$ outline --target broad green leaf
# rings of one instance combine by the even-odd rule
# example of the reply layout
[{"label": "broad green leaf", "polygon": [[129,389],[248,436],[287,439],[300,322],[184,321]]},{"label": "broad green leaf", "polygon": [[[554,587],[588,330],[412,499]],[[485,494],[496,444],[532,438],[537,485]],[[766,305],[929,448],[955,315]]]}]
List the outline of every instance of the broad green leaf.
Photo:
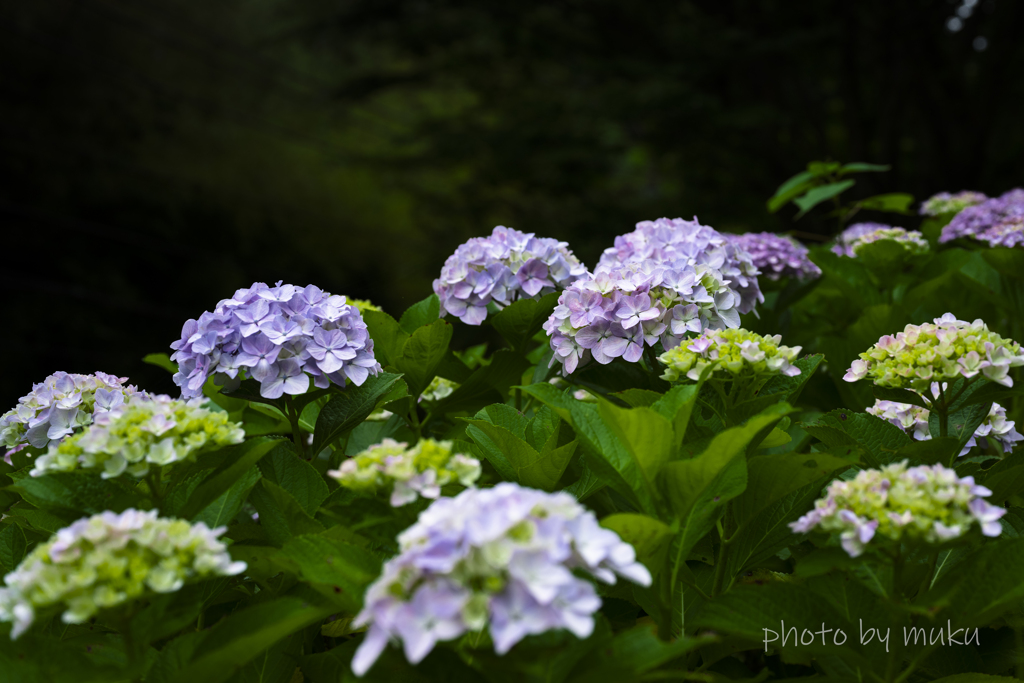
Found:
[{"label": "broad green leaf", "polygon": [[862,453],[866,463],[872,467],[878,467],[898,460],[897,455],[899,450],[911,444],[911,439],[898,427],[881,418],[865,413],[861,413],[848,410],[836,410],[824,415],[813,423],[801,425],[806,431],[822,441],[833,452],[841,457],[852,456],[857,449]]},{"label": "broad green leaf", "polygon": [[578,402],[564,390],[559,389],[549,383],[543,382],[517,387],[525,394],[533,397],[553,410],[558,417],[571,424],[571,408]]},{"label": "broad green leaf", "polygon": [[[522,438],[505,427],[484,419],[466,420],[470,425],[466,432],[481,448],[485,456],[504,478],[516,481],[523,485],[550,491],[557,484],[575,449],[575,442],[544,453],[539,452]],[[503,411],[493,410],[496,415]]]},{"label": "broad green leaf", "polygon": [[701,382],[694,384],[676,385],[650,407],[666,418],[671,421],[674,434],[674,447],[677,451],[684,441],[687,430],[702,385],[703,377]]},{"label": "broad green leaf", "polygon": [[25,525],[30,529],[42,532],[46,535],[50,535],[67,526],[76,519],[81,517],[81,513],[61,512],[54,512],[26,507],[22,504],[18,504],[6,511],[7,519],[13,523]]},{"label": "broad green leaf", "polygon": [[1012,496],[1024,494],[1024,453],[1018,452],[1010,455],[1005,459],[992,466],[980,479],[981,483],[992,491],[990,500],[997,504],[1002,504]]},{"label": "broad green leaf", "polygon": [[483,683],[492,679],[486,679],[464,662],[454,650],[446,647],[437,647],[422,661],[416,665],[409,664],[400,648],[387,647],[380,657],[363,677],[356,677],[351,670],[351,660],[362,639],[352,638],[325,652],[303,656],[298,659],[304,680],[309,683]]},{"label": "broad green leaf", "polygon": [[832,183],[812,188],[801,196],[794,199],[794,203],[802,210],[795,216],[798,218],[804,215],[813,208],[819,204],[835,197],[851,187],[855,184],[855,180],[845,180],[840,182]]},{"label": "broad green leaf", "polygon": [[352,383],[332,394],[330,399],[322,408],[317,418],[311,453],[318,453],[339,439],[368,417],[374,410],[380,400],[386,397],[400,379],[401,375],[383,372],[377,375],[368,377],[362,385],[358,386]]},{"label": "broad green leaf", "polygon": [[282,546],[291,538],[302,534],[319,533],[324,530],[324,526],[309,515],[288,491],[266,479],[262,479],[252,490],[249,499],[259,514],[259,523],[275,545]]},{"label": "broad green leaf", "polygon": [[[631,407],[649,407],[663,398],[665,395],[653,391],[642,389],[629,389],[609,395],[622,401]],[[694,386],[692,385],[681,385],[675,388],[683,388],[683,386]]]},{"label": "broad green leaf", "polygon": [[436,294],[432,294],[419,302],[409,307],[402,315],[399,321],[399,325],[403,331],[411,335],[419,328],[431,324],[440,318],[440,300]]},{"label": "broad green leaf", "polygon": [[816,176],[826,176],[836,172],[841,168],[841,164],[839,162],[829,161],[810,161],[807,166],[807,171]]},{"label": "broad green leaf", "polygon": [[914,200],[912,195],[904,193],[886,193],[888,194],[875,195],[859,201],[858,203],[862,209],[903,214],[909,214],[913,213],[909,209]]},{"label": "broad green leaf", "polygon": [[778,428],[774,428],[762,442],[758,447],[762,449],[769,448],[775,448],[786,445],[792,441],[792,437],[786,432]]},{"label": "broad green leaf", "polygon": [[[986,383],[976,382],[967,386],[948,410],[948,436],[956,438],[962,449],[973,436],[978,427],[987,419],[993,400],[984,395],[978,400],[972,400],[975,394],[986,388]],[[929,431],[934,439],[941,434],[941,421],[937,411],[932,410],[929,415]],[[956,395],[965,380],[961,379],[951,383],[947,392]]]},{"label": "broad green leaf", "polygon": [[489,321],[505,339],[514,350],[522,351],[549,317],[557,304],[560,292],[552,292],[538,299],[519,299],[492,316],[489,317]]},{"label": "broad green leaf", "polygon": [[394,366],[402,356],[402,350],[409,335],[395,319],[385,312],[369,310],[362,313],[362,317],[367,326],[368,331],[374,342],[374,355],[382,365]]},{"label": "broad green leaf", "polygon": [[618,513],[606,517],[600,521],[601,526],[616,532],[622,540],[632,545],[636,551],[637,559],[644,564],[655,577],[661,568],[672,537],[671,527],[656,519],[645,515],[632,513]]},{"label": "broad green leaf", "polygon": [[173,374],[178,373],[178,368],[177,364],[170,360],[169,354],[163,353],[151,353],[143,357],[142,361],[147,364],[162,368]]},{"label": "broad green leaf", "polygon": [[868,172],[885,172],[890,170],[892,166],[888,165],[873,164],[862,162],[852,162],[843,165],[838,172],[840,176],[847,173]]},{"label": "broad green leaf", "polygon": [[979,626],[987,624],[1018,604],[1024,597],[1024,583],[1020,575],[1020,567],[1024,565],[1024,538],[1014,538],[986,543],[938,579],[927,596],[929,602],[946,608],[937,616],[950,615],[958,627]]},{"label": "broad green leaf", "polygon": [[401,356],[392,363],[403,374],[411,395],[418,396],[428,385],[435,375],[438,366],[446,354],[453,332],[453,326],[445,320],[437,319],[433,323],[416,329],[403,345]]},{"label": "broad green leaf", "polygon": [[300,456],[294,444],[290,442],[284,442],[259,462],[259,470],[265,478],[288,491],[309,515],[314,515],[319,506],[327,497],[329,493],[328,488],[323,478],[317,470]]},{"label": "broad green leaf", "polygon": [[113,662],[100,660],[89,651],[97,648],[71,643],[52,636],[44,635],[32,630],[13,641],[5,633],[0,640],[0,680],[4,683],[110,683],[114,681],[124,680],[122,672]]},{"label": "broad green leaf", "polygon": [[174,512],[177,516],[187,519],[191,519],[220,497],[233,486],[239,478],[262,458],[286,441],[282,439],[274,439],[267,437],[258,437],[228,449],[222,465],[218,468],[193,491],[183,506]]},{"label": "broad green leaf", "polygon": [[282,548],[282,555],[291,561],[298,568],[300,579],[311,584],[320,584],[328,589],[323,592],[355,612],[360,608],[365,589],[379,575],[381,566],[380,560],[365,549],[328,536],[307,534],[290,539]]},{"label": "broad green leaf", "polygon": [[794,491],[839,471],[848,469],[855,464],[851,461],[826,453],[788,453],[779,455],[758,455],[748,460],[748,489],[733,502],[732,513],[737,526],[741,527],[751,521],[772,503]]},{"label": "broad green leaf", "polygon": [[20,527],[13,523],[0,530],[0,563],[7,572],[13,571],[26,555],[27,543],[24,533]]},{"label": "broad green leaf", "polygon": [[598,405],[599,414],[604,423],[640,468],[647,481],[654,482],[661,468],[672,458],[675,448],[675,437],[672,423],[653,408],[641,407],[628,409],[620,408],[605,400],[601,400]]},{"label": "broad green leaf", "polygon": [[134,479],[129,480],[128,475],[114,479],[103,479],[95,472],[56,472],[37,477],[30,476],[26,470],[9,474],[14,481],[9,489],[17,492],[28,502],[40,508],[50,510],[64,510],[88,514],[94,514],[108,510],[119,512],[139,504],[143,496],[133,487]]},{"label": "broad green leaf", "polygon": [[321,620],[337,608],[329,603],[314,604],[296,597],[282,597],[236,612],[211,628],[197,645],[189,663],[180,670],[174,678],[175,683],[220,683],[226,680],[265,649],[302,628]]},{"label": "broad green leaf", "polygon": [[797,401],[805,385],[813,376],[824,358],[821,354],[816,354],[797,359],[792,365],[801,370],[800,374],[792,377],[780,374],[773,377],[761,388],[757,397],[733,406],[728,412],[730,419],[737,423],[741,423],[779,401],[786,401],[793,404]]},{"label": "broad green leaf", "polygon": [[948,465],[954,454],[959,453],[962,448],[957,438],[952,437],[941,437],[923,441],[914,441],[910,444],[899,449],[892,460],[896,462],[907,459],[911,466],[940,464]]},{"label": "broad green leaf", "polygon": [[685,637],[666,642],[660,639],[651,625],[639,625],[619,633],[604,647],[599,648],[593,656],[587,658],[571,673],[569,683],[617,683],[638,680],[640,676],[689,653],[694,650],[713,641],[712,637]]},{"label": "broad green leaf", "polygon": [[911,390],[877,386],[873,384],[872,391],[876,399],[891,401],[928,408],[928,404],[920,394]]},{"label": "broad green leaf", "polygon": [[253,487],[260,478],[260,471],[255,467],[251,467],[234,482],[231,487],[191,519],[193,523],[203,521],[209,528],[216,528],[229,523],[237,515]]},{"label": "broad green leaf", "polygon": [[790,178],[777,189],[775,193],[767,202],[767,206],[769,213],[774,213],[791,200],[807,191],[815,185],[815,175],[807,171],[803,171]]}]

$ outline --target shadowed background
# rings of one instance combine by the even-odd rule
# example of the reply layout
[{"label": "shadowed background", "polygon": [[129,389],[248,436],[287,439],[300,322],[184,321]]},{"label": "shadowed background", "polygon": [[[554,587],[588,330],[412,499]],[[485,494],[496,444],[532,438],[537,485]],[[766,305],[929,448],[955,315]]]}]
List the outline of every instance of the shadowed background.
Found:
[{"label": "shadowed background", "polygon": [[[909,191],[919,200],[941,190],[977,189],[993,195],[1024,183],[1024,40],[1024,2],[903,0],[716,0],[704,2],[534,1],[501,4],[446,0],[227,0],[211,4],[184,0],[52,0],[6,4],[0,11],[0,158],[7,180],[0,185],[9,368],[0,378],[0,412],[53,371],[117,373],[148,389],[178,394],[167,374],[139,360],[178,338],[182,324],[253,281],[284,281],[372,300],[394,314],[427,295],[446,257],[462,242],[499,224],[563,240],[591,267],[611,240],[643,219],[685,216],[727,231],[799,229],[807,237],[830,234],[833,225],[812,215],[793,224],[791,207],[770,216],[764,203],[778,185],[813,159],[890,163],[892,171],[860,178],[851,199],[879,192]],[[456,325],[458,335],[471,342],[480,332]],[[915,228],[916,217],[893,222]]]}]

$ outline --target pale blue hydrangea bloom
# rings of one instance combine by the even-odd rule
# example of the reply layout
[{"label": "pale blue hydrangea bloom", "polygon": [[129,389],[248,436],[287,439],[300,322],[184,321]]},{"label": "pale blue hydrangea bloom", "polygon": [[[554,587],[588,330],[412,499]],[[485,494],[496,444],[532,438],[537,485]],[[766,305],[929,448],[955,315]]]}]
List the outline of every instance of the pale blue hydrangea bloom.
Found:
[{"label": "pale blue hydrangea bloom", "polygon": [[210,530],[202,521],[194,524],[178,519],[159,518],[156,511],[145,512],[129,509],[118,515],[109,511],[79,520],[60,530],[47,542],[39,545],[5,578],[6,588],[0,588],[0,621],[14,622],[10,638],[15,639],[31,626],[38,610],[59,606],[63,608],[62,621],[69,624],[82,624],[101,610],[127,602],[151,592],[167,593],[179,590],[184,584],[207,577],[236,575],[246,570],[246,563],[233,561],[218,537],[226,531],[226,526]]},{"label": "pale blue hydrangea bloom", "polygon": [[821,269],[808,258],[809,250],[792,237],[765,232],[760,233],[728,234],[728,238],[741,249],[750,254],[753,264],[764,276],[773,281],[786,277],[801,279],[813,279],[821,276]]},{"label": "pale blue hydrangea bloom", "polygon": [[220,301],[213,312],[204,312],[198,320],[188,320],[183,327],[181,340],[170,344],[175,353],[170,357],[180,365],[174,379],[185,399],[200,396],[207,378],[213,375],[230,391],[244,378],[251,377],[260,382],[260,396],[272,399],[305,393],[310,387],[310,379],[317,388],[325,389],[333,383],[344,387],[348,380],[360,386],[370,374],[375,375],[382,370],[373,353],[373,342],[359,311],[342,296],[332,295],[312,285],[303,288],[279,283],[274,287],[255,282],[250,288],[237,290],[232,298]]},{"label": "pale blue hydrangea bloom", "polygon": [[593,614],[602,604],[592,584],[574,575],[573,570],[585,572],[606,583],[615,583],[616,573],[646,587],[652,582],[648,569],[636,561],[634,548],[604,527],[567,492],[548,493],[505,482],[491,489],[469,489],[453,498],[440,498],[420,515],[418,522],[399,536],[400,554],[385,564],[381,577],[368,588],[363,608],[352,625],[370,627],[352,662],[353,672],[362,676],[373,664],[390,641],[402,641],[407,659],[416,665],[441,641],[451,640],[467,632],[488,628],[498,655],[504,654],[526,636],[564,627],[582,639],[590,635],[594,626]]},{"label": "pale blue hydrangea bloom", "polygon": [[488,304],[504,307],[521,298],[537,298],[562,288],[585,273],[586,269],[568,248],[566,243],[497,225],[490,236],[473,238],[458,247],[453,255],[446,260],[439,278],[433,281],[433,288],[440,300],[442,318],[450,314],[471,325],[480,325],[486,318]]},{"label": "pale blue hydrangea bloom", "polygon": [[95,416],[123,404],[126,399],[142,393],[134,386],[124,384],[128,379],[100,372],[90,375],[56,372],[34,386],[29,394],[20,398],[17,406],[0,417],[0,444],[7,447],[9,455],[27,444],[37,448],[45,448],[52,441],[58,441],[92,423]]}]

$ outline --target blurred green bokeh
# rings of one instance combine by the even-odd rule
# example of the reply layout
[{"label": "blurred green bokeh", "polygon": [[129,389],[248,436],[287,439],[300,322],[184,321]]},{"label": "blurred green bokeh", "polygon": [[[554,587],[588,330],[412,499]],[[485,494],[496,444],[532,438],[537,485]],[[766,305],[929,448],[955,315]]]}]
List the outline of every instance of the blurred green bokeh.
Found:
[{"label": "blurred green bokeh", "polygon": [[[167,376],[138,360],[177,339],[181,324],[252,281],[311,283],[399,311],[428,294],[444,260],[461,241],[501,224],[567,241],[588,264],[638,220],[692,215],[723,231],[800,229],[807,239],[828,234],[832,226],[809,215],[794,225],[790,209],[769,216],[763,203],[786,178],[818,158],[891,163],[893,171],[865,179],[855,192],[906,191],[922,199],[939,190],[1004,191],[1024,181],[1024,41],[1024,2],[986,0],[955,34],[946,25],[956,6],[941,0],[787,0],[478,3],[452,0],[225,0],[215,3],[180,0],[7,2],[0,12],[0,161],[7,170],[0,192],[10,369],[0,379],[1,411],[53,370],[117,372],[148,388],[176,393]],[[457,326],[467,344],[481,332]]]}]

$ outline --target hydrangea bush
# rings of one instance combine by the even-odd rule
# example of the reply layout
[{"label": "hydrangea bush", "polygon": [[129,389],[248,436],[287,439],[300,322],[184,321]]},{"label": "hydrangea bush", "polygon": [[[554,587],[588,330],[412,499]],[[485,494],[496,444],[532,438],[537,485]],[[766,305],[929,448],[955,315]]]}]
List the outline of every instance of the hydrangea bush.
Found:
[{"label": "hydrangea bush", "polygon": [[[612,241],[589,271],[562,242],[501,228],[456,248],[430,296],[403,311],[383,311],[312,286],[253,284],[186,324],[171,357],[152,354],[145,360],[171,371],[182,397],[139,391],[117,376],[54,374],[4,416],[0,495],[0,629],[0,672],[15,681],[366,681],[615,683],[661,680],[825,680],[887,683],[1022,678],[1019,611],[1024,557],[1024,477],[1016,426],[1023,418],[1020,296],[1024,259],[1014,245],[1010,196],[962,208],[949,225],[985,210],[999,218],[971,233],[1003,230],[993,242],[948,242],[901,260],[892,244],[920,247],[914,231],[847,222],[892,210],[912,221],[913,196],[895,193],[844,201],[850,174],[883,172],[883,165],[816,161],[781,186],[767,208],[817,212],[852,259],[810,242],[807,254],[764,236],[729,237],[693,220],[648,220]],[[927,201],[922,230],[932,240],[955,209],[979,198],[963,195]],[[487,320],[494,333],[459,328]]]},{"label": "hydrangea bush", "polygon": [[880,242],[890,242],[900,245],[909,254],[923,254],[929,251],[930,247],[920,231],[909,231],[903,228],[874,223],[858,223],[845,230],[837,239],[836,243],[832,248],[833,253],[849,257],[856,257],[865,245]]}]

